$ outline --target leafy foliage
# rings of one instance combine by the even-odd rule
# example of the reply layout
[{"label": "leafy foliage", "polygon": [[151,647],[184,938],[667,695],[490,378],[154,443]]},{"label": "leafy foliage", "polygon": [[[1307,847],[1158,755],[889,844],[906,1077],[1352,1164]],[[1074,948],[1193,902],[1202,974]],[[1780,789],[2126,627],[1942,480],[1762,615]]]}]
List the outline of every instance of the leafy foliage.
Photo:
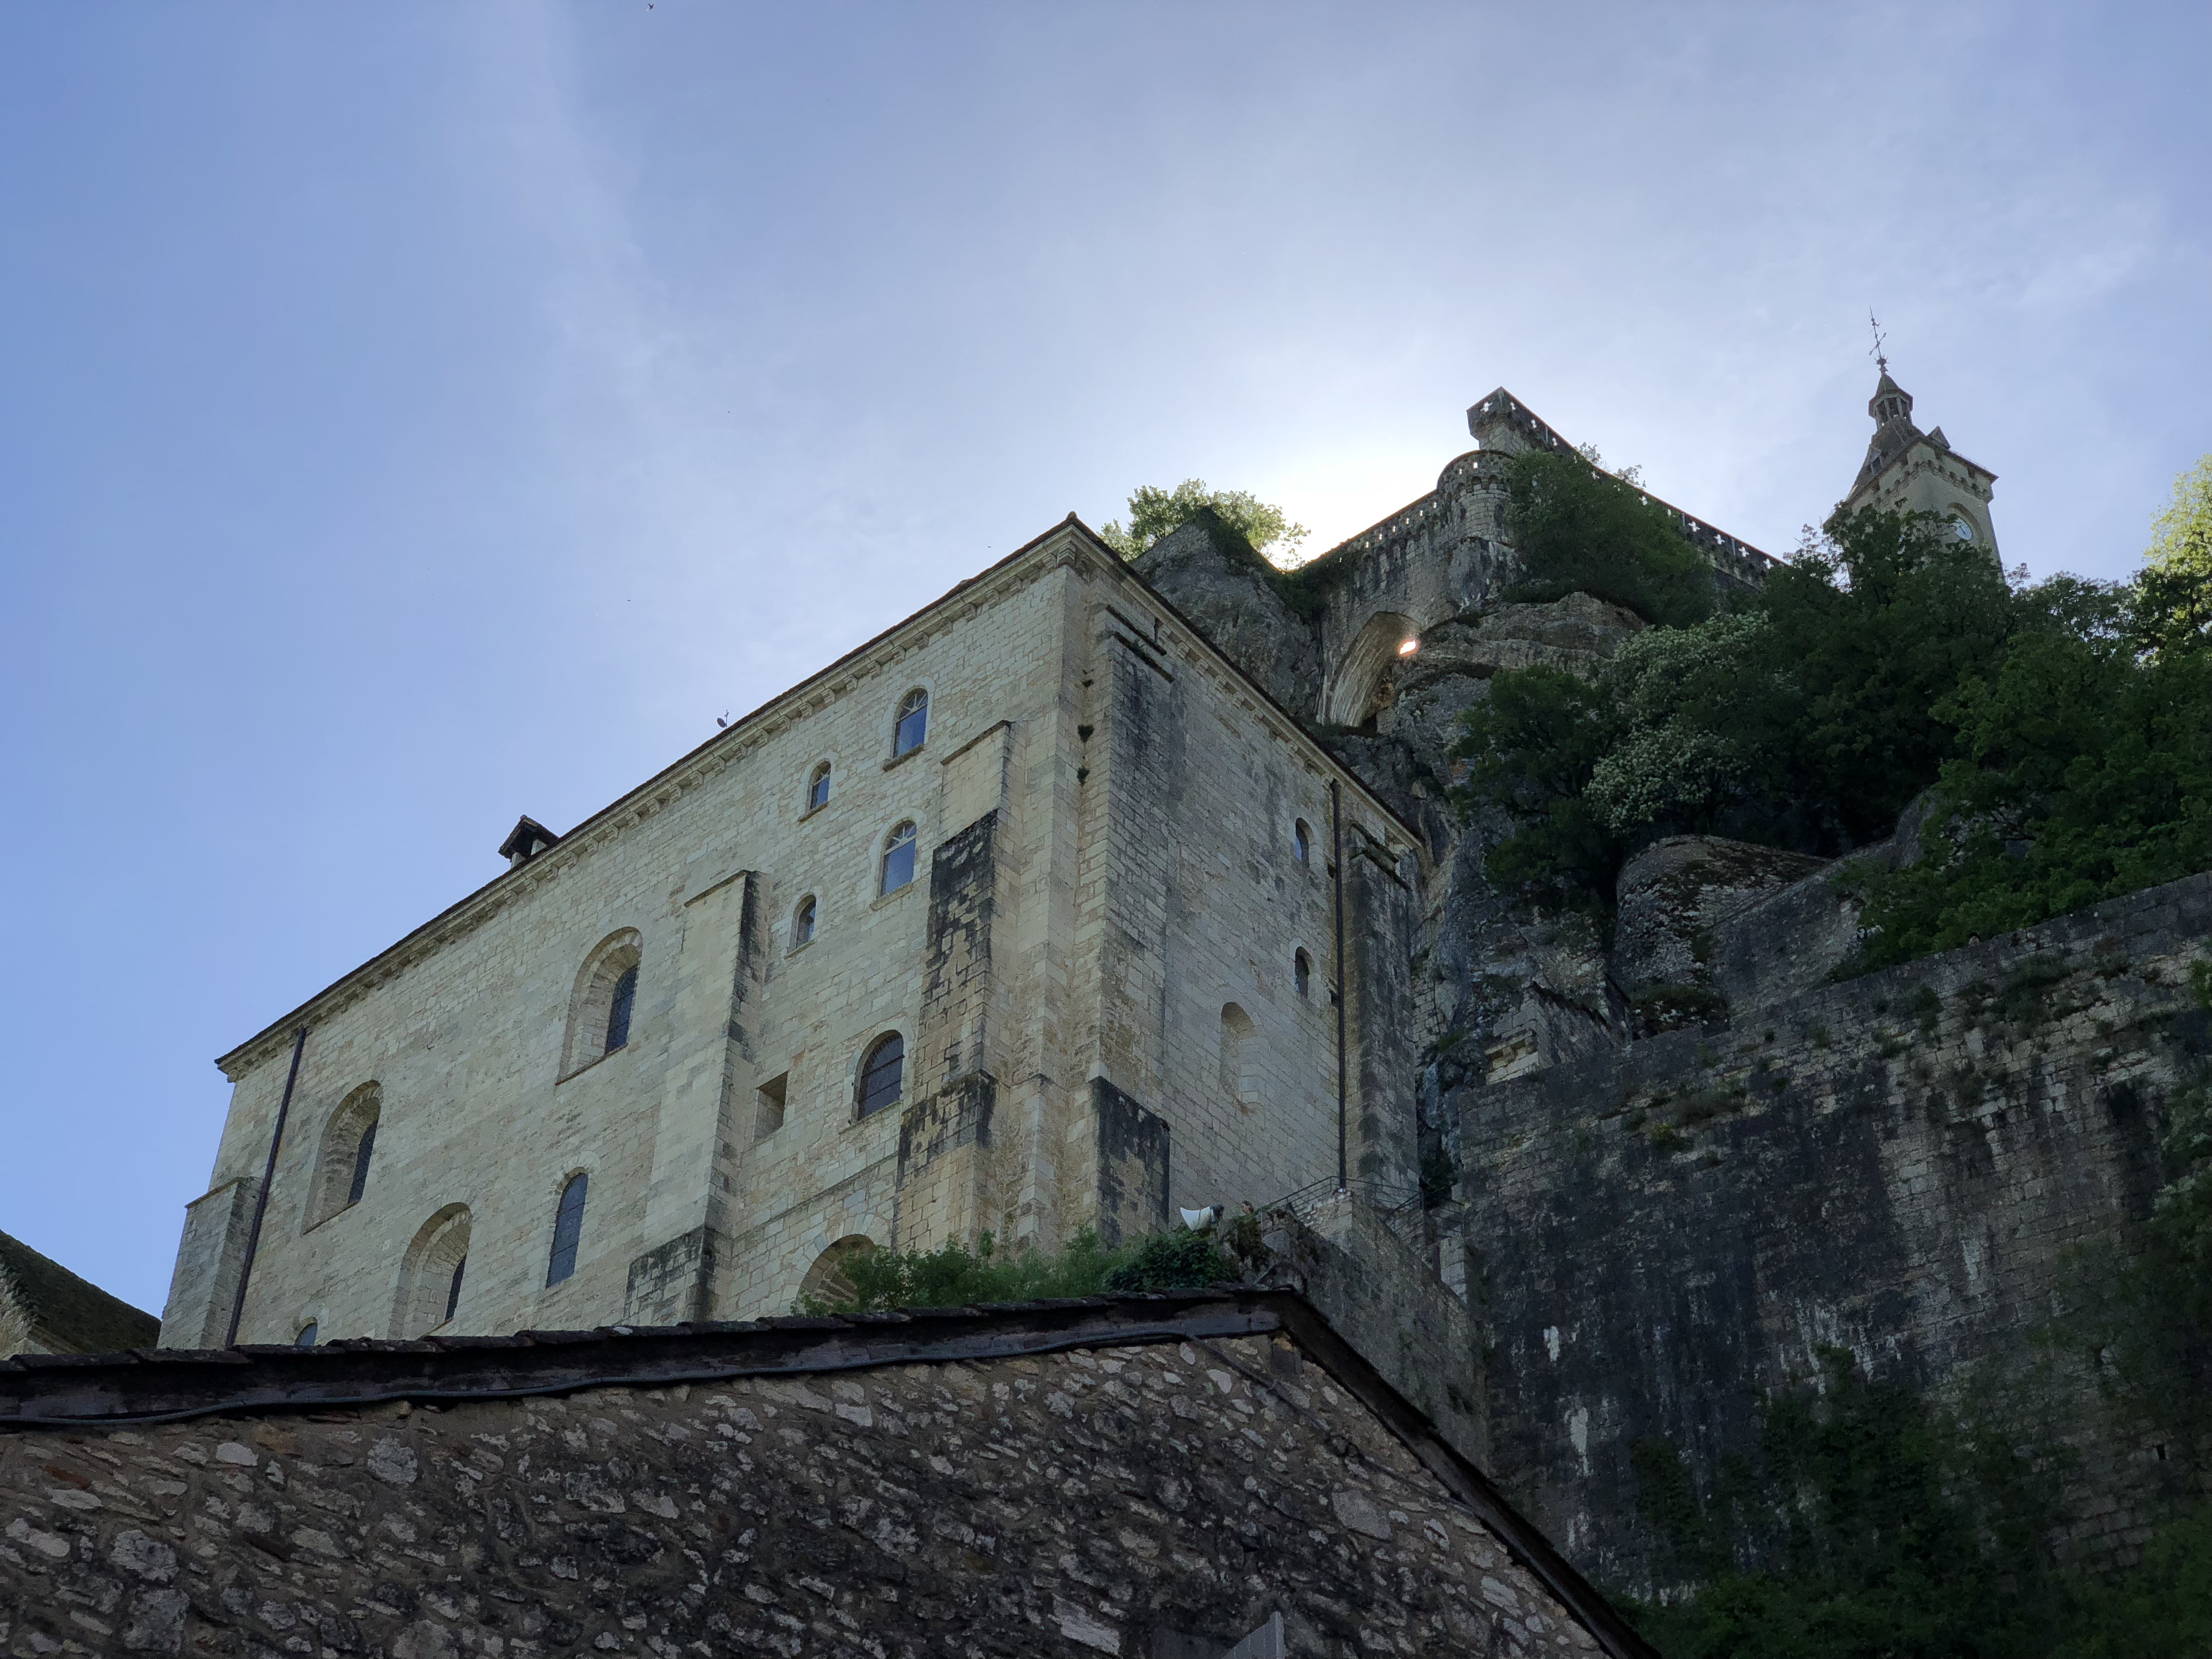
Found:
[{"label": "leafy foliage", "polygon": [[1507,592],[1508,599],[1546,602],[1580,590],[1625,606],[1652,623],[1679,625],[1697,622],[1715,609],[1714,578],[1710,565],[1681,533],[1673,516],[1644,494],[1631,478],[1605,472],[1589,458],[1533,452],[1515,457],[1507,471],[1508,526],[1522,561],[1522,579]]},{"label": "leafy foliage", "polygon": [[1291,522],[1281,507],[1261,501],[1247,491],[1210,490],[1202,479],[1187,479],[1170,491],[1153,486],[1140,486],[1128,499],[1129,522],[1126,529],[1118,520],[1108,521],[1098,533],[1123,559],[1134,559],[1159,540],[1191,520],[1202,509],[1211,509],[1224,525],[1263,554],[1270,547],[1279,548],[1273,562],[1281,564],[1293,563],[1298,545],[1310,532],[1304,526]]},{"label": "leafy foliage", "polygon": [[1242,1269],[1210,1234],[1180,1228],[1146,1236],[1118,1247],[1107,1248],[1091,1229],[1081,1231],[1058,1254],[1046,1255],[1030,1249],[1002,1255],[990,1234],[984,1233],[973,1250],[957,1239],[930,1251],[874,1250],[849,1256],[842,1267],[852,1295],[828,1299],[806,1298],[801,1305],[811,1314],[1010,1302],[1208,1285],[1238,1279]]},{"label": "leafy foliage", "polygon": [[1864,872],[1855,881],[1867,897],[1865,965],[1883,966],[2029,925],[2082,906],[2212,867],[2212,653],[2196,648],[2141,653],[2136,639],[2038,628],[2017,637],[1991,674],[1966,678],[1936,710],[1956,729],[1962,753],[1945,764],[1921,860],[1899,870]]},{"label": "leafy foliage", "polygon": [[2140,584],[2138,625],[2145,641],[2159,651],[2200,648],[2212,639],[2212,455],[2207,455],[2177,481],[2172,501],[2154,523],[2154,535]]},{"label": "leafy foliage", "polygon": [[1664,834],[1711,833],[1829,854],[1887,836],[1899,811],[1934,779],[1958,738],[1931,707],[1966,674],[1996,659],[2016,620],[2005,580],[1982,552],[1942,536],[1932,518],[1868,512],[1837,517],[1742,610],[1682,628],[1656,628],[1626,643],[1590,683],[1541,667],[1495,676],[1490,698],[1470,712],[1460,754],[1471,763],[1460,805],[1469,812],[1500,808],[1511,827],[1489,854],[1491,879],[1540,903],[1603,911],[1620,862],[1638,847]]},{"label": "leafy foliage", "polygon": [[1668,833],[1710,833],[1831,856],[1887,837],[1904,806],[1934,785],[1921,862],[1901,871],[1858,870],[1849,878],[1867,899],[1868,967],[1899,963],[2212,866],[2212,650],[2204,649],[2212,608],[2204,537],[2212,507],[2184,488],[2141,584],[2127,589],[2062,575],[2033,587],[2012,586],[1981,550],[1944,536],[1933,516],[1863,512],[1835,517],[1739,612],[1640,635],[1586,684],[1544,669],[1497,675],[1490,700],[1468,715],[1462,809],[1503,826],[1486,866],[1492,880],[1535,903],[1605,912],[1620,864],[1638,848]]}]

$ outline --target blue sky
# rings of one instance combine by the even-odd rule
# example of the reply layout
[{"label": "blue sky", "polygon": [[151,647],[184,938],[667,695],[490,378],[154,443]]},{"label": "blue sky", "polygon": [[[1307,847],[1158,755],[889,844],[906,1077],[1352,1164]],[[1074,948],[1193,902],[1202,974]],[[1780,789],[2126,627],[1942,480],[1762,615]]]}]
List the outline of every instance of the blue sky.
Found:
[{"label": "blue sky", "polygon": [[0,1227],[158,1310],[185,1202],[204,1189],[228,1089],[209,1060],[497,871],[493,849],[521,811],[563,829],[787,685],[1063,516],[1114,517],[1132,487],[1197,476],[1281,502],[1326,547],[1424,492],[1466,440],[1464,407],[1498,384],[1669,499],[1778,553],[1847,487],[1869,434],[1866,311],[1878,310],[1919,417],[2000,475],[1994,516],[2008,561],[2114,577],[2130,570],[2175,475],[2212,447],[2211,9],[2173,5],[748,5],[635,3],[10,7],[0,12],[0,678],[7,702],[1,842],[15,942],[0,970],[15,1041],[1,1091]]}]

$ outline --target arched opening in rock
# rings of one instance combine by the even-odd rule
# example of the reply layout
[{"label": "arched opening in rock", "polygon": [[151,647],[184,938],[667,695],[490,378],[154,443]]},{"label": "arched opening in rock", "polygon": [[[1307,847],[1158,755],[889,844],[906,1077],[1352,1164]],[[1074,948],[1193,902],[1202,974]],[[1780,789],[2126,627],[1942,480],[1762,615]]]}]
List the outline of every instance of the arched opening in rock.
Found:
[{"label": "arched opening in rock", "polygon": [[1344,652],[1329,679],[1322,712],[1324,721],[1349,728],[1363,726],[1388,700],[1395,670],[1402,659],[1402,647],[1419,635],[1419,625],[1410,617],[1397,612],[1381,612],[1370,618]]}]

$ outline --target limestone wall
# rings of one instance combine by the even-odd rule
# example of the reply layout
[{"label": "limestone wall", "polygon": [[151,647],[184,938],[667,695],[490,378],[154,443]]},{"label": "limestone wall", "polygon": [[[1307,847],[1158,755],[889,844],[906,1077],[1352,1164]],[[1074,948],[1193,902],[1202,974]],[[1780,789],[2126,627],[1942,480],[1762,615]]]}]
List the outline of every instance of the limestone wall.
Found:
[{"label": "limestone wall", "polygon": [[[2157,1145],[2164,1100],[2202,1075],[2211,1036],[2188,972],[2212,940],[2212,877],[2195,877],[1954,953],[1800,994],[1715,1030],[1680,1031],[1457,1095],[1472,1287],[1489,1333],[1492,1427],[1499,1474],[1583,1567],[1607,1583],[1647,1583],[1653,1543],[1638,1513],[1630,1453],[1639,1439],[1662,1438],[1684,1450],[1701,1486],[1723,1458],[1755,1449],[1758,1393],[1813,1379],[1822,1346],[1847,1348],[1869,1372],[1936,1390],[2023,1374],[2063,1291],[2068,1250],[2120,1237],[2145,1216],[2161,1176]],[[2063,1369],[2051,1382],[2057,1427],[2084,1455],[2075,1523],[2088,1536],[2138,1537],[2160,1448],[2119,1437],[2084,1376]]]},{"label": "limestone wall", "polygon": [[[842,1239],[921,1249],[983,1233],[1048,1249],[1097,1222],[1107,1178],[1139,1194],[1127,1224],[1152,1226],[1179,1204],[1270,1200],[1334,1170],[1334,931],[1325,840],[1334,781],[1352,832],[1413,890],[1422,866],[1386,811],[1079,527],[1068,526],[729,732],[227,1058],[238,1085],[207,1196],[191,1212],[165,1326],[173,1345],[220,1342],[299,1020],[310,1027],[252,1278],[242,1338],[418,1334],[443,1314],[453,1262],[466,1258],[453,1328],[480,1331],[783,1312],[811,1267]],[[1395,1018],[1416,908],[1363,913],[1364,998],[1380,1021]],[[1401,1066],[1370,1065],[1353,1082],[1370,1139],[1411,1143],[1409,1080]],[[895,1031],[906,1045],[902,1100],[859,1118],[858,1074],[874,1042]],[[590,1185],[574,1277],[545,1285],[559,1195],[579,1172]],[[639,990],[626,1045],[602,1055],[607,963],[636,955]],[[877,890],[885,836],[902,821],[916,825],[915,879],[888,895]],[[343,1165],[368,1099],[380,1114],[365,1194],[346,1205]],[[930,696],[927,744],[893,757],[894,713],[911,688]],[[810,811],[807,780],[827,763],[831,798]],[[793,918],[811,900],[813,934],[800,938]]]}]

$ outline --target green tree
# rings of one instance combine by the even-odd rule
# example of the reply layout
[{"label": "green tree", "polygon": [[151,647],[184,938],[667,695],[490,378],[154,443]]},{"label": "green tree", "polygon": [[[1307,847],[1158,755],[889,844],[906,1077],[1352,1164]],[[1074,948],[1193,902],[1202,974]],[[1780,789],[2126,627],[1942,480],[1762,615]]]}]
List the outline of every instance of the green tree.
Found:
[{"label": "green tree", "polygon": [[1465,737],[1455,752],[1470,763],[1468,777],[1454,798],[1462,811],[1491,837],[1485,870],[1491,882],[1525,901],[1550,908],[1605,914],[1621,855],[1622,838],[1599,817],[1585,793],[1595,767],[1611,750],[1622,728],[1619,714],[1603,686],[1548,666],[1496,674],[1489,694],[1464,716]]},{"label": "green tree", "polygon": [[1657,627],[1628,641],[1587,685],[1550,669],[1499,673],[1470,715],[1459,753],[1471,766],[1459,803],[1500,831],[1486,864],[1492,880],[1547,906],[1605,911],[1621,859],[1662,834],[1711,833],[1827,854],[1887,837],[1902,810],[1959,750],[1960,733],[1936,709],[1965,677],[1993,665],[2025,617],[2057,629],[2060,612],[2097,610],[2077,594],[2041,607],[2017,604],[2001,574],[1980,551],[1942,536],[1933,518],[1865,512],[1835,518],[1741,610],[1679,628]]},{"label": "green tree", "polygon": [[1506,594],[1509,599],[1546,603],[1579,590],[1623,605],[1653,623],[1681,625],[1701,620],[1715,609],[1714,575],[1708,561],[1682,535],[1673,515],[1626,477],[1607,473],[1586,456],[1533,452],[1515,457],[1507,471],[1507,526],[1522,563],[1522,577]]},{"label": "green tree", "polygon": [[1955,726],[1963,753],[1945,765],[1918,862],[1899,870],[1854,872],[1850,878],[1866,897],[1864,965],[1886,966],[2018,928],[2104,900],[2212,867],[2212,651],[2169,648],[2145,656],[2127,639],[2039,628],[2021,633],[1991,673],[1966,678],[1935,711]]},{"label": "green tree", "polygon": [[2155,521],[2154,538],[2140,580],[2136,612],[2140,635],[2154,649],[2200,648],[2212,637],[2212,455],[2208,455],[2177,480],[2172,502]]},{"label": "green tree", "polygon": [[1140,486],[1128,499],[1129,521],[1126,529],[1118,520],[1107,521],[1099,535],[1125,559],[1134,559],[1167,535],[1183,526],[1203,508],[1211,508],[1226,526],[1243,536],[1255,550],[1279,550],[1271,561],[1282,567],[1294,562],[1298,545],[1310,533],[1306,527],[1291,522],[1281,507],[1261,501],[1247,491],[1210,490],[1202,479],[1191,478],[1168,491],[1153,486]]}]

